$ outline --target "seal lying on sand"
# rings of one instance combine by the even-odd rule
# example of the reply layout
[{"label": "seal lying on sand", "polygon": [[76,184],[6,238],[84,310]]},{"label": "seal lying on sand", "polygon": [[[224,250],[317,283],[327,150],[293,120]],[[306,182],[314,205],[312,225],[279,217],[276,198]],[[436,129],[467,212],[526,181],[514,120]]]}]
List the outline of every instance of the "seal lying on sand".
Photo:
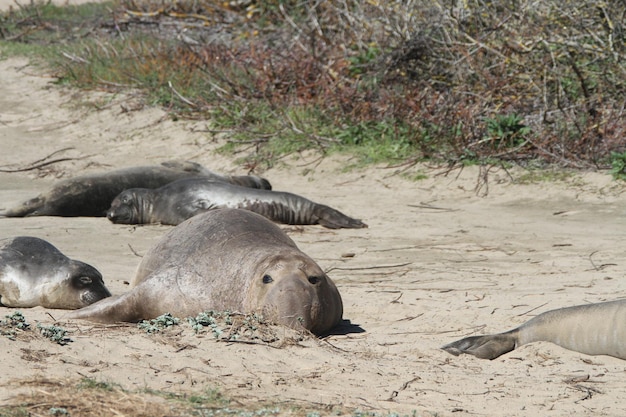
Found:
[{"label": "seal lying on sand", "polygon": [[190,178],[176,181],[154,190],[142,188],[129,189],[123,192],[114,199],[106,216],[114,223],[131,224],[144,224],[157,223],[171,225],[176,225],[197,214],[219,208],[239,208],[255,212],[276,222],[295,225],[319,224],[328,228],[362,228],[368,226],[359,220],[353,219],[330,207],[315,203],[303,197],[291,193],[251,189],[203,178]]},{"label": "seal lying on sand", "polygon": [[576,306],[548,311],[535,317],[519,327],[501,334],[468,337],[443,346],[442,349],[454,355],[465,353],[470,354],[482,359],[494,359],[524,344],[539,341],[551,342],[567,349],[590,355],[607,355],[626,360],[626,300],[615,301]]},{"label": "seal lying on sand", "polygon": [[42,306],[47,308],[70,309],[76,309],[84,307],[111,295],[105,286],[101,275],[96,269],[89,265],[79,261],[69,259],[50,243],[44,240],[33,237],[18,237],[0,242],[0,304],[7,307],[29,307]]},{"label": "seal lying on sand", "polygon": [[98,217],[103,217],[115,197],[124,190],[135,187],[152,188],[157,188],[174,181],[185,178],[202,176],[213,180],[231,183],[247,187],[271,189],[270,183],[265,179],[254,176],[224,176],[208,170],[196,163],[171,161],[157,166],[147,166],[127,168],[103,173],[91,174],[64,180],[56,184],[48,191],[12,209],[0,214],[7,217],[44,216],[54,216],[75,217],[79,216]]},{"label": "seal lying on sand", "polygon": [[221,209],[207,212],[191,218],[168,232],[144,257],[138,269],[130,291],[120,296],[107,299],[71,313],[67,317],[102,322],[135,321],[154,318],[168,312],[177,317],[189,317],[208,310],[226,310],[247,313],[259,312],[268,320],[296,328],[305,328],[318,335],[326,332],[340,322],[343,310],[341,297],[334,283],[310,257],[300,251],[292,240],[276,225],[259,215],[248,211],[232,209]]}]

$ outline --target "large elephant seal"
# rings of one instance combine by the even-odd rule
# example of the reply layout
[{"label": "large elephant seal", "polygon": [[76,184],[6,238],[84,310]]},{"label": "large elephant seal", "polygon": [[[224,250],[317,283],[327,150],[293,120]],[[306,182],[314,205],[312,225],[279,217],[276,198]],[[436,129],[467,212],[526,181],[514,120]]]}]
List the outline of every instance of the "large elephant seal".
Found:
[{"label": "large elephant seal", "polygon": [[607,355],[626,360],[626,300],[615,301],[576,306],[553,310],[540,314],[519,327],[501,334],[468,337],[441,347],[451,354],[458,355],[462,353],[470,354],[482,359],[494,359],[524,344],[539,341],[551,342],[567,349],[590,355]]},{"label": "large elephant seal", "polygon": [[130,189],[123,192],[114,199],[106,216],[114,223],[131,224],[144,224],[157,223],[171,225],[176,225],[197,214],[219,208],[237,208],[252,211],[277,222],[295,225],[304,225],[319,224],[328,228],[362,228],[368,226],[359,220],[351,218],[328,206],[316,203],[305,198],[291,193],[247,188],[203,178],[190,178],[176,181],[154,190],[143,188]]},{"label": "large elephant seal", "polygon": [[69,259],[55,247],[47,241],[34,237],[22,236],[0,242],[0,305],[8,307],[29,307],[42,306],[46,308],[71,309],[76,309],[84,307],[111,295],[105,286],[101,275],[94,267],[79,261]]},{"label": "large elephant seal", "polygon": [[334,283],[310,257],[300,251],[292,240],[276,225],[259,215],[248,211],[233,209],[221,209],[207,212],[194,217],[169,231],[146,255],[139,266],[130,291],[120,296],[107,299],[71,313],[66,317],[86,319],[99,322],[137,321],[143,319],[151,319],[168,312],[177,317],[194,316],[206,310],[226,310],[247,313],[259,312],[268,320],[296,328],[305,328],[316,334],[325,333],[341,321],[343,309],[341,297]]},{"label": "large elephant seal", "polygon": [[137,187],[150,188],[157,188],[174,181],[185,178],[202,176],[213,180],[236,184],[241,186],[271,189],[270,183],[265,179],[255,176],[226,176],[212,172],[196,163],[190,162],[169,161],[156,166],[144,166],[115,170],[108,172],[85,175],[61,181],[53,186],[50,190],[38,196],[0,214],[7,217],[44,216],[54,216],[75,217],[79,216],[98,217],[103,217],[115,197],[124,190]]}]

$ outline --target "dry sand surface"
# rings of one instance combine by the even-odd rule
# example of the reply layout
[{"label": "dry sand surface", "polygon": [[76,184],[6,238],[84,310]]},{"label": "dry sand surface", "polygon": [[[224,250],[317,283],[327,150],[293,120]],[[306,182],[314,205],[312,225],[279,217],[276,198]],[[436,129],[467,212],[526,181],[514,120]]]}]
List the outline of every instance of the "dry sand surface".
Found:
[{"label": "dry sand surface", "polygon": [[[498,332],[517,326],[542,311],[571,305],[615,299],[624,296],[626,202],[625,187],[604,173],[578,173],[565,180],[521,184],[513,181],[525,172],[492,169],[485,178],[476,166],[447,173],[444,167],[414,167],[428,177],[414,182],[388,168],[378,167],[342,172],[345,159],[334,157],[318,161],[314,155],[298,155],[262,173],[279,190],[291,191],[334,207],[370,224],[366,230],[329,230],[319,226],[283,227],[299,246],[323,267],[337,284],[344,301],[344,318],[352,323],[349,333],[276,346],[217,342],[209,335],[196,336],[187,325],[161,334],[147,334],[133,325],[105,326],[62,320],[63,311],[35,308],[21,310],[32,325],[57,323],[69,331],[73,342],[62,347],[40,337],[0,338],[0,404],[13,403],[17,392],[43,393],[47,388],[23,381],[54,379],[71,383],[85,377],[118,384],[134,393],[145,388],[190,394],[216,387],[236,405],[252,406],[261,402],[278,404],[286,412],[293,404],[320,410],[323,415],[331,410],[430,415],[506,415],[511,416],[626,415],[625,361],[605,356],[591,357],[545,343],[530,344],[493,361],[451,356],[438,347],[465,335]],[[43,159],[69,159],[24,172],[0,173],[0,209],[8,208],[47,189],[55,180],[108,169],[157,163],[169,159],[191,159],[219,172],[241,174],[247,169],[214,152],[220,142],[212,139],[205,123],[173,122],[160,110],[141,106],[140,98],[127,95],[85,94],[52,86],[52,78],[22,59],[0,61],[0,169],[27,167]],[[29,234],[49,240],[70,257],[90,263],[100,270],[113,294],[125,292],[140,258],[169,227],[112,225],[106,218],[35,217],[0,220],[0,238]],[[0,318],[14,310],[0,308]]]}]

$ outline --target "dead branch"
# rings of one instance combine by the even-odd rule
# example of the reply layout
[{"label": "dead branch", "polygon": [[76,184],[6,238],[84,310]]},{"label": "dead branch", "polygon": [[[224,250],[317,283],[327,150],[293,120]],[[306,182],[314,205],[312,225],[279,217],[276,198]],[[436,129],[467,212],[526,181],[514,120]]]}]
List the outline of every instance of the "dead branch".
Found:
[{"label": "dead branch", "polygon": [[348,271],[365,270],[379,269],[392,268],[396,268],[405,266],[410,265],[413,263],[411,262],[406,262],[406,263],[387,265],[381,265],[366,267],[333,267],[329,268],[326,272],[330,272],[334,270],[344,270]]},{"label": "dead branch", "polygon": [[12,173],[23,172],[34,170],[57,163],[74,160],[81,160],[92,156],[94,155],[89,155],[78,157],[68,157],[55,159],[51,160],[46,160],[48,159],[56,154],[70,150],[76,149],[72,147],[68,147],[54,152],[43,158],[33,162],[29,166],[21,168],[11,169],[0,169],[0,172],[8,173]]}]

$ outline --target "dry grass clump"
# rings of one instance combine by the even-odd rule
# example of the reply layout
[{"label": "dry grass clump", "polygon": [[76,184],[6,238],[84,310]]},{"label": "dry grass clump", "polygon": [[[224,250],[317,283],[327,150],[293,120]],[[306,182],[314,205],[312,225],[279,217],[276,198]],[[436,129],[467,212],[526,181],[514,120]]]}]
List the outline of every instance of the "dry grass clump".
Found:
[{"label": "dry grass clump", "polygon": [[[239,401],[225,398],[218,390],[208,389],[198,392],[175,393],[148,389],[132,392],[124,389],[118,385],[105,382],[100,382],[90,378],[74,379],[52,379],[44,377],[4,382],[0,387],[13,395],[0,406],[0,417],[63,416],[97,417],[110,416],[178,416],[300,416],[320,415],[320,411],[331,411],[326,408],[312,408],[308,405],[302,406],[291,400],[283,403],[269,404],[259,399],[243,398]],[[367,415],[355,411],[354,415]]]},{"label": "dry grass clump", "polygon": [[18,381],[3,385],[7,391],[19,392],[4,405],[0,411],[1,416],[88,416],[92,417],[119,415],[146,416],[182,415],[176,413],[176,406],[168,403],[162,398],[153,395],[128,393],[113,385],[51,379],[41,378]]}]

